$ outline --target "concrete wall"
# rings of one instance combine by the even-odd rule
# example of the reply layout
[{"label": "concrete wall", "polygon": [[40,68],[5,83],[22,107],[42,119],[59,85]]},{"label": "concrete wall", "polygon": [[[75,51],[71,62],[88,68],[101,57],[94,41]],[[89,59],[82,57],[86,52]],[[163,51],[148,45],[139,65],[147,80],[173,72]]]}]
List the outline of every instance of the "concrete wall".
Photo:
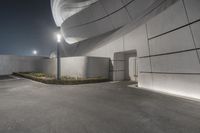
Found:
[{"label": "concrete wall", "polygon": [[[70,57],[66,58],[61,58],[61,76],[77,77],[84,78],[93,78],[98,77],[105,78],[109,79],[109,60],[108,58],[90,57]],[[56,75],[57,71],[57,61],[54,57],[54,59],[35,57],[24,57],[8,55],[1,55],[0,58],[0,75],[9,75],[13,73],[14,72],[42,72],[53,75]]]},{"label": "concrete wall", "polygon": [[[119,58],[117,53],[121,53],[129,51],[136,51],[136,56],[138,59],[139,79],[139,86],[153,90],[170,93],[183,96],[195,98],[200,98],[200,32],[200,0],[164,0],[161,4],[137,21],[127,25],[116,31],[108,33],[92,39],[87,40],[66,48],[67,51],[73,50],[70,56],[84,55],[104,57],[109,57],[111,60],[111,67],[110,76],[117,80],[123,79],[124,75],[123,71],[116,71],[119,70],[124,70],[124,57],[120,55]],[[134,14],[134,7],[130,7],[127,11],[131,14]]]},{"label": "concrete wall", "polygon": [[87,78],[93,78],[97,77],[108,78],[109,70],[109,60],[108,58],[90,57],[70,57],[66,58],[62,58],[61,61],[61,75],[64,76],[76,77]]},{"label": "concrete wall", "polygon": [[[106,78],[108,79],[109,77],[109,58],[91,57],[87,57],[81,56],[83,57],[71,57],[61,58],[61,76],[77,77],[84,78],[93,78],[97,77]],[[42,71],[48,74],[55,75],[56,75],[57,71],[57,64],[56,66],[57,60],[55,59],[44,59],[42,63],[43,69],[42,67]]]},{"label": "concrete wall", "polygon": [[8,75],[13,73],[14,72],[22,72],[37,71],[41,71],[42,65],[40,63],[42,59],[43,58],[35,57],[23,57],[19,56],[5,55],[0,55],[0,75]]}]

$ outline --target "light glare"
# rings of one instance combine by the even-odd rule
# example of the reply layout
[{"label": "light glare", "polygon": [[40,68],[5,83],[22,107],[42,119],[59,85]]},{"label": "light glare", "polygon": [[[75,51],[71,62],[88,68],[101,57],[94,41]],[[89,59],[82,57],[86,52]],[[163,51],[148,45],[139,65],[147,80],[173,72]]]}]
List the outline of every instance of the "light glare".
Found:
[{"label": "light glare", "polygon": [[33,54],[36,55],[38,54],[37,50],[33,50]]},{"label": "light glare", "polygon": [[62,39],[61,34],[57,34],[57,42],[60,43],[61,41],[61,37]]}]

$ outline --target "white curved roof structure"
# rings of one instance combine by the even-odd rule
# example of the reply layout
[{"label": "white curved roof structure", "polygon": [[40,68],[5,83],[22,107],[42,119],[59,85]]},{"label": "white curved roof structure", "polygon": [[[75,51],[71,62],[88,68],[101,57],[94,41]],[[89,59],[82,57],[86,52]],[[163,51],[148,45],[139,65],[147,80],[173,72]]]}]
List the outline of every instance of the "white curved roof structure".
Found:
[{"label": "white curved roof structure", "polygon": [[152,9],[164,0],[107,0],[51,0],[52,11],[56,23],[59,28],[60,26],[64,37],[67,43],[72,44],[106,33],[124,26],[131,22],[135,21],[143,17],[146,12]]},{"label": "white curved roof structure", "polygon": [[97,1],[98,0],[51,0],[51,5],[53,13],[54,18],[57,25],[57,26],[61,26],[62,23],[68,18],[77,13],[86,8],[93,3]]}]

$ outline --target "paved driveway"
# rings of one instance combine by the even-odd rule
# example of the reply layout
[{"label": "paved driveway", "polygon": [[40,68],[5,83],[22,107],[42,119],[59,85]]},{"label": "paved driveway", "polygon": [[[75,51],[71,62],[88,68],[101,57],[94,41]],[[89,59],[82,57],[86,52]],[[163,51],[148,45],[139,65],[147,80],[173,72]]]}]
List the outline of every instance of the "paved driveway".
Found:
[{"label": "paved driveway", "polygon": [[159,94],[147,91],[126,87],[131,82],[111,83],[105,83],[69,86],[63,86],[47,85],[23,79],[11,80],[6,80],[0,81],[0,133],[200,133],[200,103],[182,99]]}]

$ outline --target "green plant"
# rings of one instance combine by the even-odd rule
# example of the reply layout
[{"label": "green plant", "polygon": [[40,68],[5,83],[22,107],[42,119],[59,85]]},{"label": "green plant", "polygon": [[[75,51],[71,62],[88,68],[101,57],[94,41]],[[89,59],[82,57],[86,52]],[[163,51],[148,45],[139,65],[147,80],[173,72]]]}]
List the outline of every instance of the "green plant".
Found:
[{"label": "green plant", "polygon": [[53,84],[70,85],[83,84],[92,83],[105,82],[109,80],[104,78],[99,77],[95,78],[85,78],[87,79],[78,77],[77,78],[66,76],[62,77],[61,80],[56,80],[55,76],[50,75],[38,72],[22,72],[20,73],[14,73],[14,75],[19,76],[30,79],[36,81],[41,82],[47,84]]}]

